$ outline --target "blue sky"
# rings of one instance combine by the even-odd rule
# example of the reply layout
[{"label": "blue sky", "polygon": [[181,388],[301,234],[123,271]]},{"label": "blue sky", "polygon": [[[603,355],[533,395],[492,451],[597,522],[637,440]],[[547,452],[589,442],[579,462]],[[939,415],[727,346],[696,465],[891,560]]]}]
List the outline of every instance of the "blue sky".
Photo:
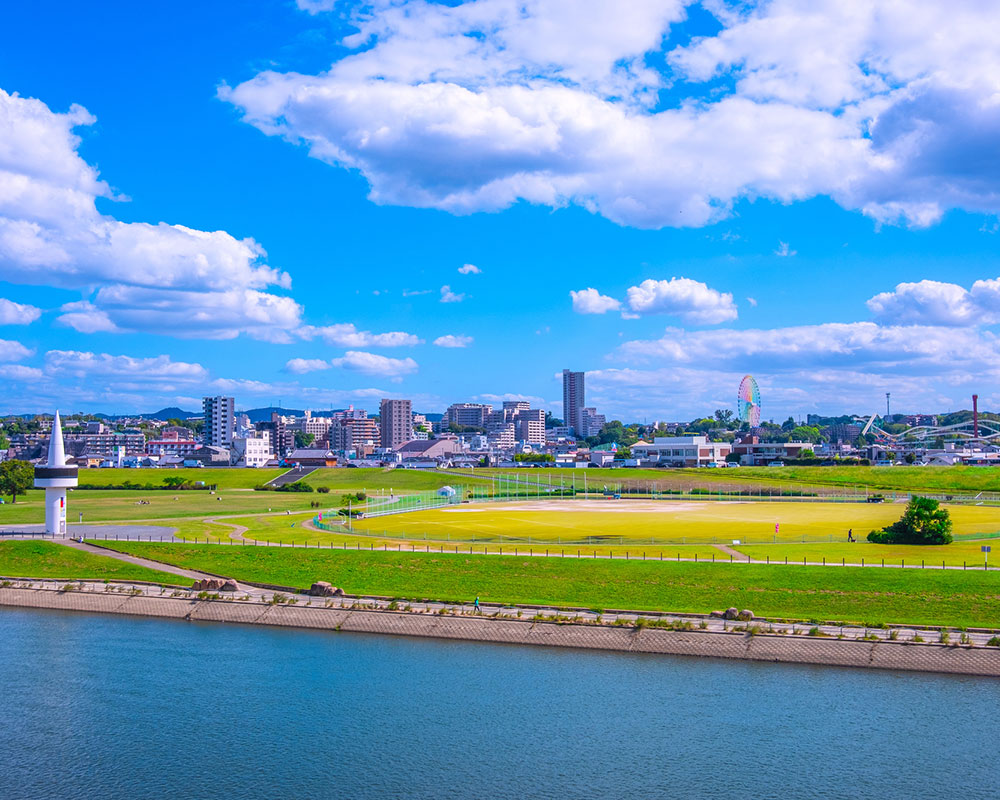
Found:
[{"label": "blue sky", "polygon": [[751,371],[761,384],[765,417],[879,410],[890,390],[895,411],[957,410],[977,391],[985,408],[1000,408],[1000,264],[997,257],[1000,166],[995,7],[982,2],[888,4],[804,2],[686,4],[677,0],[528,0],[325,2],[241,4],[26,4],[6,11],[0,87],[0,412],[40,410],[148,411],[171,403],[194,409],[203,393],[233,393],[241,406],[375,407],[380,396],[412,397],[420,410],[440,411],[451,402],[521,396],[558,413],[562,367],[588,371],[588,402],[623,419],[684,419],[733,404],[740,376]]}]

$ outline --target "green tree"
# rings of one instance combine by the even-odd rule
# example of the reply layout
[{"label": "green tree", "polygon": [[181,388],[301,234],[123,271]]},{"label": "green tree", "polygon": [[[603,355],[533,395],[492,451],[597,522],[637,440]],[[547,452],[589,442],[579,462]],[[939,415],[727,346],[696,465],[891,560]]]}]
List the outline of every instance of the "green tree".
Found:
[{"label": "green tree", "polygon": [[34,474],[32,465],[26,461],[14,460],[8,460],[0,463],[0,495],[10,495],[14,504],[18,494],[23,494],[32,487]]},{"label": "green tree", "polygon": [[163,483],[170,488],[179,488],[187,483],[187,479],[180,476],[169,476],[163,479]]},{"label": "green tree", "polygon": [[303,431],[294,431],[294,443],[296,448],[306,448],[310,446],[315,439],[315,435],[311,433],[307,433]]},{"label": "green tree", "polygon": [[904,513],[900,520],[878,531],[873,531],[868,534],[868,541],[875,543],[884,544],[943,545],[952,542],[952,523],[947,509],[942,508],[936,499],[915,496],[910,500]]},{"label": "green tree", "polygon": [[815,458],[815,451],[811,448],[803,448],[800,452],[798,458]]},{"label": "green tree", "polygon": [[729,409],[716,409],[714,416],[720,425],[727,428],[733,420],[733,412]]}]

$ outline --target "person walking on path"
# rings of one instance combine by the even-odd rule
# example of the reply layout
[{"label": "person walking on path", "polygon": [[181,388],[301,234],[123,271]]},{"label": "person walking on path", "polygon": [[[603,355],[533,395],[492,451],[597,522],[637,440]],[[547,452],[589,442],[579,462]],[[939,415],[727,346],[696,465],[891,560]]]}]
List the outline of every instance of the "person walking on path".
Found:
[{"label": "person walking on path", "polygon": [[855,540],[853,536],[853,530],[849,528],[848,537],[848,542],[854,542]]},{"label": "person walking on path", "polygon": [[474,610],[476,614],[482,613],[481,612],[479,600],[479,596],[477,595],[475,599],[474,606]]}]

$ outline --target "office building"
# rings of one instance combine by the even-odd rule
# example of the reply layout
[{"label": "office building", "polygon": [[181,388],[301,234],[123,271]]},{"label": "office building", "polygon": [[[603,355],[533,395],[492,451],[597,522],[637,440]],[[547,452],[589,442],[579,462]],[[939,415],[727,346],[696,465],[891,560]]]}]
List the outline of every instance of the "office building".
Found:
[{"label": "office building", "polygon": [[381,448],[396,450],[407,442],[413,440],[412,405],[411,400],[382,399],[380,409],[380,428]]},{"label": "office building", "polygon": [[203,410],[205,423],[204,432],[204,442],[206,446],[212,446],[228,448],[232,446],[235,430],[235,408],[234,397],[203,397]]}]

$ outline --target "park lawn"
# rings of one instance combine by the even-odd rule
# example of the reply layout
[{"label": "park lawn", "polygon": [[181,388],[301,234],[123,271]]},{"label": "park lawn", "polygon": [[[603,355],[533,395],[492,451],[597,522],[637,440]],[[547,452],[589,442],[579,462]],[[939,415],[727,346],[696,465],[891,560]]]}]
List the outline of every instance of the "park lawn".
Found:
[{"label": "park lawn", "polygon": [[[185,517],[203,517],[226,514],[251,514],[259,512],[308,509],[311,502],[325,497],[314,493],[266,492],[238,489],[228,489],[213,493],[202,490],[172,491],[154,490],[75,490],[68,495],[68,523],[77,523],[82,512],[84,522],[138,521],[160,519],[164,520]],[[32,489],[13,504],[0,505],[0,531],[7,525],[39,523],[44,522],[44,491]],[[139,504],[143,499],[149,504]]]},{"label": "park lawn", "polygon": [[984,540],[982,541],[958,542],[942,546],[892,545],[873,544],[866,542],[847,543],[783,544],[740,546],[733,548],[753,559],[779,561],[800,562],[805,558],[808,562],[819,563],[825,558],[828,563],[861,564],[863,558],[865,564],[880,564],[884,560],[887,565],[919,565],[923,562],[927,567],[954,566],[983,567],[983,554],[980,549],[982,544],[996,546],[997,558],[993,561],[994,566],[1000,565],[1000,540]]},{"label": "park lawn", "polygon": [[[620,485],[642,489],[655,485],[661,488],[720,487],[729,489],[746,488],[754,486],[814,490],[823,487],[865,488],[906,493],[911,491],[956,492],[1000,492],[1000,470],[994,467],[957,466],[897,467],[828,466],[742,467],[735,469],[643,469],[639,468],[587,469],[587,486],[591,492],[600,491],[605,484],[611,487]],[[514,470],[476,470],[484,475],[503,473],[533,483],[541,475],[543,480],[572,483],[575,471],[555,468],[534,468]],[[583,486],[582,472],[575,477],[577,487]]]},{"label": "park lawn", "polygon": [[122,468],[80,469],[79,474],[80,484],[101,485],[119,485],[127,481],[144,485],[148,483],[157,486],[163,485],[166,478],[182,478],[191,483],[202,481],[207,485],[217,485],[219,489],[252,488],[256,485],[265,483],[288,471],[284,468],[262,468],[258,469],[205,467],[207,468]]},{"label": "park lawn", "polygon": [[330,487],[331,491],[329,497],[336,499],[343,493],[363,491],[373,494],[379,490],[401,494],[439,489],[444,486],[482,485],[485,478],[473,477],[466,473],[455,473],[439,470],[386,469],[366,468],[319,468],[303,478],[303,482],[316,487]]},{"label": "park lawn", "polygon": [[[314,513],[227,518],[215,524],[181,520],[173,523],[176,537],[190,540],[241,544],[240,540],[230,540],[228,527],[222,528],[221,522],[236,524],[247,528],[243,535],[245,541],[272,544],[304,545],[312,547],[375,550],[462,552],[499,553],[501,545],[458,544],[444,541],[410,540],[391,537],[360,535],[344,532],[311,529],[302,525],[315,517]],[[549,544],[539,545],[505,545],[505,552],[518,552],[524,554],[606,557],[612,554],[615,558],[680,559],[729,560],[729,556],[711,545],[648,546],[627,541],[624,546],[589,546],[582,548]]]},{"label": "park lawn", "polygon": [[25,540],[0,541],[0,575],[6,577],[64,579],[70,580],[91,579],[114,581],[131,581],[135,580],[189,586],[193,581],[184,577],[123,562],[112,558],[84,552],[52,542]]},{"label": "park lawn", "polygon": [[812,567],[681,563],[379,552],[195,545],[129,543],[114,543],[118,550],[252,582],[303,588],[318,580],[327,580],[351,594],[370,594],[402,598],[466,602],[477,596],[491,602],[702,613],[731,606],[750,609],[759,616],[828,621],[994,627],[1000,625],[1000,582],[995,572],[919,571],[860,568],[824,569]]},{"label": "park lawn", "polygon": [[[677,544],[749,542],[763,544],[778,541],[844,541],[849,528],[861,539],[870,531],[898,520],[905,508],[902,504],[791,502],[658,501],[654,510],[635,510],[650,505],[642,500],[547,501],[504,504],[466,504],[439,509],[356,520],[351,524],[355,530],[392,537],[453,541],[551,543],[584,541],[588,544]],[[1000,507],[980,506],[949,506],[956,534],[975,535],[1000,532]]]}]

